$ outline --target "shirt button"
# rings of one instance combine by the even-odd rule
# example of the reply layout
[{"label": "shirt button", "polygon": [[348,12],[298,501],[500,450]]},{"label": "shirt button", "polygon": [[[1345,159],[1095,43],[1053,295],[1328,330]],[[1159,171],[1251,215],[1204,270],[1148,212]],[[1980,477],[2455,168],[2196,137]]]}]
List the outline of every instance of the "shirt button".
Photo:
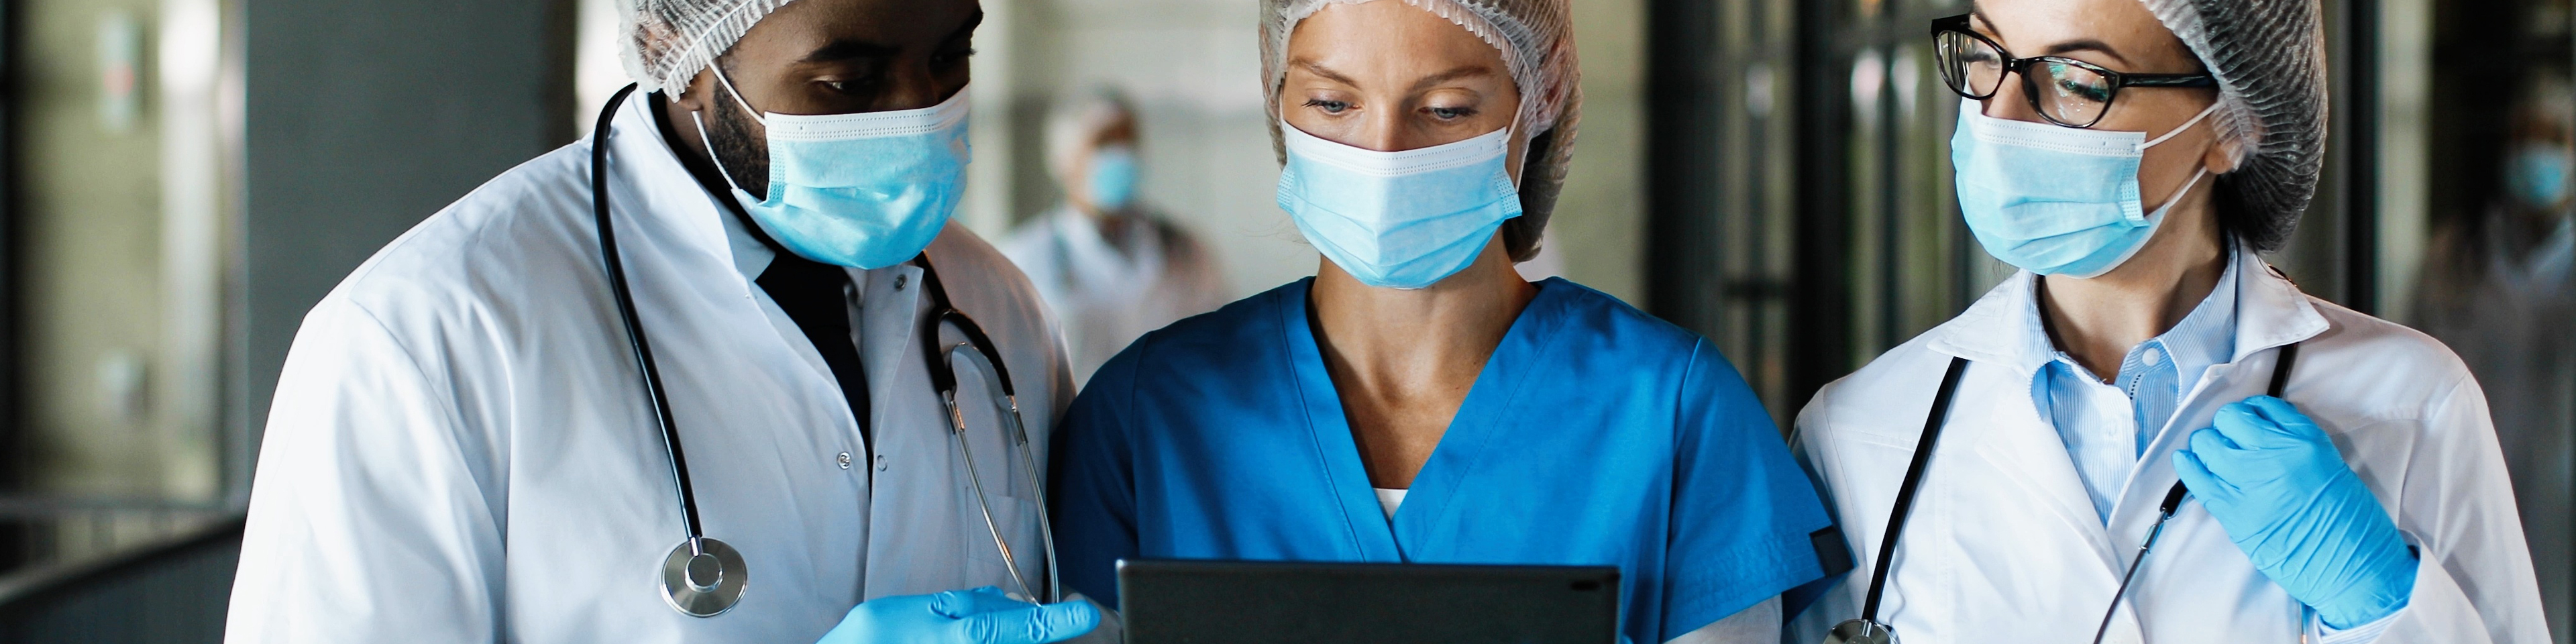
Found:
[{"label": "shirt button", "polygon": [[908,275],[896,275],[894,281],[894,289],[899,291],[904,289],[907,285],[908,279]]},{"label": "shirt button", "polygon": [[875,457],[876,466],[878,471],[883,472],[887,470],[888,466],[887,458],[881,454]]},{"label": "shirt button", "polygon": [[853,457],[850,452],[840,452],[837,456],[837,463],[840,469],[847,470],[853,468]]},{"label": "shirt button", "polygon": [[2163,363],[2163,352],[2155,348],[2150,347],[2142,353],[2141,360],[2144,365],[2152,367]]}]

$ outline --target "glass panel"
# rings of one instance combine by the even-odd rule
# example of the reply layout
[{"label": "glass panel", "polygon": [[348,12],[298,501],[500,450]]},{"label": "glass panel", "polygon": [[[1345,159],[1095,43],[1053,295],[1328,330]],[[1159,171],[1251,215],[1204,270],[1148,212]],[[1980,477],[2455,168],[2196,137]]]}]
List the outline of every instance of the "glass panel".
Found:
[{"label": "glass panel", "polygon": [[238,72],[224,55],[222,6],[218,0],[20,0],[11,6],[26,39],[13,49],[31,81],[11,101],[18,169],[17,251],[15,343],[27,349],[12,364],[24,403],[5,409],[26,469],[0,499],[0,521],[17,521],[6,539],[26,548],[4,558],[38,562],[98,556],[169,531],[138,517],[181,506],[207,511],[224,502],[228,443],[221,430],[223,305],[231,241],[227,207],[234,201],[227,136],[238,136],[237,113],[226,101]]}]

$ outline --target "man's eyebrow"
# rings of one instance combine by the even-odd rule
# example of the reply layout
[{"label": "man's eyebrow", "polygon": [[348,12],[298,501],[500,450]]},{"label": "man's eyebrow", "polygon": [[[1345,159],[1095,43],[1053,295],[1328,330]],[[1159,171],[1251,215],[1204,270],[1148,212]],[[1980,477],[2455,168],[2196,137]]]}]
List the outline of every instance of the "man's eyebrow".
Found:
[{"label": "man's eyebrow", "polygon": [[1290,61],[1290,65],[1303,68],[1314,74],[1345,85],[1358,85],[1355,81],[1349,77],[1309,59],[1299,58]]},{"label": "man's eyebrow", "polygon": [[1472,64],[1458,67],[1424,78],[1416,82],[1414,87],[1416,91],[1463,78],[1490,76],[1495,74],[1495,70],[1489,66]]},{"label": "man's eyebrow", "polygon": [[2095,51],[2113,58],[2125,66],[2134,64],[2109,44],[2093,39],[2080,39],[2058,43],[2050,46],[2046,50],[2047,55],[2058,55],[2078,51]]},{"label": "man's eyebrow", "polygon": [[[832,40],[805,55],[800,62],[811,63],[848,61],[865,58],[880,58],[896,56],[902,49],[898,46],[869,41],[845,38]],[[951,41],[969,37],[985,18],[985,14],[979,10],[971,16],[947,37]]]},{"label": "man's eyebrow", "polygon": [[896,56],[900,51],[900,47],[873,42],[851,39],[835,39],[805,55],[800,62],[813,63],[846,61],[867,58],[880,58]]}]

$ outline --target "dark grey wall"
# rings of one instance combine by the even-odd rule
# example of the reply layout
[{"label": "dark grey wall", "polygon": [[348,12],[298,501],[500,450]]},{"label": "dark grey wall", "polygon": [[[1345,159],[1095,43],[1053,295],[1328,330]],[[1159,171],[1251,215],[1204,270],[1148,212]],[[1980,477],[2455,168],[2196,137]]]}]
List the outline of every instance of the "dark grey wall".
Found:
[{"label": "dark grey wall", "polygon": [[9,587],[0,584],[0,641],[21,644],[210,644],[221,642],[231,586],[238,566],[242,541],[241,522],[233,518],[187,539],[75,570],[49,571],[29,586]]},{"label": "dark grey wall", "polygon": [[244,263],[238,306],[232,420],[245,445],[255,446],[285,354],[303,314],[353,268],[390,240],[492,176],[574,138],[571,111],[571,2],[554,0],[244,0],[246,93]]}]

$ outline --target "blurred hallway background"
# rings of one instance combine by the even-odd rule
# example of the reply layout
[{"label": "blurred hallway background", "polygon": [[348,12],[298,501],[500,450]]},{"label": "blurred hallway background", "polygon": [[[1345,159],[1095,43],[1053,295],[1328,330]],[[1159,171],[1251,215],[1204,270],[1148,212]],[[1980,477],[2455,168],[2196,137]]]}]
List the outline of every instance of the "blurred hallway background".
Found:
[{"label": "blurred hallway background", "polygon": [[[616,0],[0,0],[0,355],[0,642],[214,642],[240,516],[275,374],[304,311],[376,248],[497,173],[584,134],[606,95],[627,83],[614,55]],[[1535,273],[1563,274],[1715,339],[1785,424],[1816,388],[1957,312],[2010,272],[1966,236],[1951,197],[1947,143],[1959,103],[1932,71],[1926,22],[1966,11],[1966,0],[1573,0],[1586,104],[1573,170]],[[2576,128],[2570,0],[2327,0],[2335,110],[2327,179],[2294,244],[2272,260],[2312,293],[2437,334],[2471,361],[2489,393],[2512,464],[2558,641],[2569,642],[2576,481],[2576,334],[2570,334],[2568,147]],[[987,0],[975,63],[974,163],[961,220],[991,240],[1058,203],[1043,133],[1054,100],[1107,86],[1133,97],[1138,115],[1141,198],[1216,249],[1232,297],[1310,274],[1318,259],[1272,202],[1277,170],[1263,120],[1252,0]]]}]

